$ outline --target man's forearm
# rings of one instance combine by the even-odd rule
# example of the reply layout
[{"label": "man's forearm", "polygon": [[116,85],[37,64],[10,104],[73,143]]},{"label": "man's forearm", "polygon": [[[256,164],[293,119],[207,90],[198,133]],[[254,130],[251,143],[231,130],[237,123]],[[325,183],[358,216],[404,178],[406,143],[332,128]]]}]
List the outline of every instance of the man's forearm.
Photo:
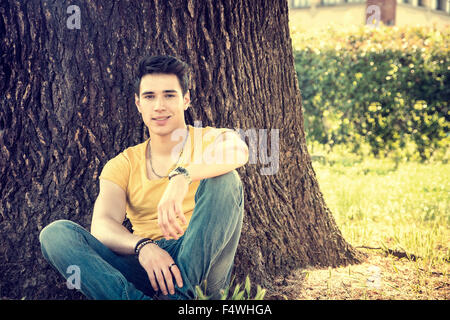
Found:
[{"label": "man's forearm", "polygon": [[134,254],[134,249],[136,244],[142,237],[133,234],[124,226],[120,223],[113,219],[105,217],[101,218],[93,219],[91,227],[91,234],[95,237],[106,246],[113,251],[119,254]]},{"label": "man's forearm", "polygon": [[227,141],[220,142],[215,149],[217,152],[222,150],[222,153],[216,153],[209,159],[205,154],[202,163],[195,163],[189,164],[186,168],[193,182],[194,181],[198,181],[204,179],[222,175],[242,166],[248,162],[248,148],[244,142],[233,140],[225,140]]},{"label": "man's forearm", "polygon": [[242,165],[226,164],[191,164],[186,167],[187,171],[188,171],[192,181],[197,181],[208,178],[219,176],[223,174],[227,173],[241,166]]}]

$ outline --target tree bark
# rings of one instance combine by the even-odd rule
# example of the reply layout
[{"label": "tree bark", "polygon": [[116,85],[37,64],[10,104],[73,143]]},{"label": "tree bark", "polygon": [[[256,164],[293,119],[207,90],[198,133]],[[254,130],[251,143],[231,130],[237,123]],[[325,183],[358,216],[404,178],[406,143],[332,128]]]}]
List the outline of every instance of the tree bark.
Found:
[{"label": "tree bark", "polygon": [[[133,82],[136,65],[143,55],[168,54],[180,57],[192,66],[191,93],[193,108],[189,108],[186,117],[188,122],[201,121],[201,125],[239,129],[241,133],[258,132],[257,140],[245,138],[250,145],[259,144],[252,162],[239,169],[245,188],[245,214],[243,231],[235,263],[235,273],[239,282],[249,273],[252,282],[273,290],[274,278],[287,275],[294,269],[309,266],[337,266],[358,262],[362,255],[344,240],[321,194],[306,146],[303,122],[301,94],[298,87],[288,26],[288,1],[189,0],[183,1],[110,1],[92,0],[78,1],[79,11],[78,27],[76,10],[68,10],[69,4],[58,1],[36,0],[24,1],[11,0],[2,2],[0,9],[0,176],[1,186],[0,227],[0,297],[19,299],[82,299],[81,294],[67,288],[64,280],[46,262],[41,255],[38,236],[43,227],[57,219],[70,219],[89,229],[93,205],[98,193],[98,177],[104,164],[127,147],[138,144],[149,136],[134,103]],[[273,146],[279,149],[279,167],[277,173],[264,175],[261,171],[278,152],[269,150]],[[264,128],[267,135],[267,145],[264,144]]]}]

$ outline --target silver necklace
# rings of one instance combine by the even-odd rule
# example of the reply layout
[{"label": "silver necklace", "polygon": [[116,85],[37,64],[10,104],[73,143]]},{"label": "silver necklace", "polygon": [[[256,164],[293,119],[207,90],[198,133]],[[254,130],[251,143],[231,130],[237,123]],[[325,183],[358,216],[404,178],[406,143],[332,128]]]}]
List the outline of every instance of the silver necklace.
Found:
[{"label": "silver necklace", "polygon": [[[151,138],[149,141],[149,157],[150,161],[151,169],[154,175],[155,175],[159,178],[163,178],[168,177],[168,175],[164,176],[162,176],[156,173],[153,167],[152,161],[151,150]],[[187,133],[185,139],[183,143],[183,146],[178,159],[174,166],[176,166],[176,165],[180,160],[184,150],[185,144],[189,135],[189,128],[187,128]]]}]

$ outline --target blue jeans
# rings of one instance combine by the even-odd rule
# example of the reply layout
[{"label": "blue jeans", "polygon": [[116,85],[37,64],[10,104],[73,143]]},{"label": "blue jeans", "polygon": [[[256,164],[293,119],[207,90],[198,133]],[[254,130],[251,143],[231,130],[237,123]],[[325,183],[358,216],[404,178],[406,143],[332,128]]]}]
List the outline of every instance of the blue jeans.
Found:
[{"label": "blue jeans", "polygon": [[[234,170],[223,175],[201,180],[195,196],[195,208],[186,232],[178,240],[172,239],[168,240],[164,239],[158,240],[157,244],[171,255],[181,272],[183,280],[183,288],[175,287],[176,291],[174,295],[167,295],[168,299],[192,299],[196,297],[195,286],[199,285],[205,291],[204,283],[206,279],[206,294],[215,299],[220,298],[220,290],[229,284],[235,255],[240,236],[243,216],[243,188],[238,173]],[[73,272],[68,266],[75,266],[79,273],[80,291],[90,299],[109,299],[120,300],[155,299],[164,298],[161,293],[153,290],[146,272],[134,255],[119,255],[108,248],[78,224],[67,220],[57,220],[44,228],[40,234],[41,249],[44,257],[52,265],[66,278],[72,278]]]}]

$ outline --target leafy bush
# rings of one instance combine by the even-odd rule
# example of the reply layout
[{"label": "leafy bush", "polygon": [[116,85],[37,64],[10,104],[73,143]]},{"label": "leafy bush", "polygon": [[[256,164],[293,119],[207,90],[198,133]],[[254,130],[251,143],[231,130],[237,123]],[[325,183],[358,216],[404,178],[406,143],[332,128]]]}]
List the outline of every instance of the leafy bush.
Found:
[{"label": "leafy bush", "polygon": [[320,32],[312,34],[302,30],[297,30],[291,26],[291,30],[295,54],[296,69],[303,101],[305,125],[308,142],[318,142],[332,147],[337,144],[347,144],[357,153],[363,144],[368,144],[373,155],[394,154],[409,158],[417,155],[422,160],[429,159],[436,151],[443,152],[450,146],[449,128],[450,75],[449,52],[450,26],[441,31],[433,27],[394,27],[380,26],[379,28],[361,27],[342,30],[332,27]]}]

